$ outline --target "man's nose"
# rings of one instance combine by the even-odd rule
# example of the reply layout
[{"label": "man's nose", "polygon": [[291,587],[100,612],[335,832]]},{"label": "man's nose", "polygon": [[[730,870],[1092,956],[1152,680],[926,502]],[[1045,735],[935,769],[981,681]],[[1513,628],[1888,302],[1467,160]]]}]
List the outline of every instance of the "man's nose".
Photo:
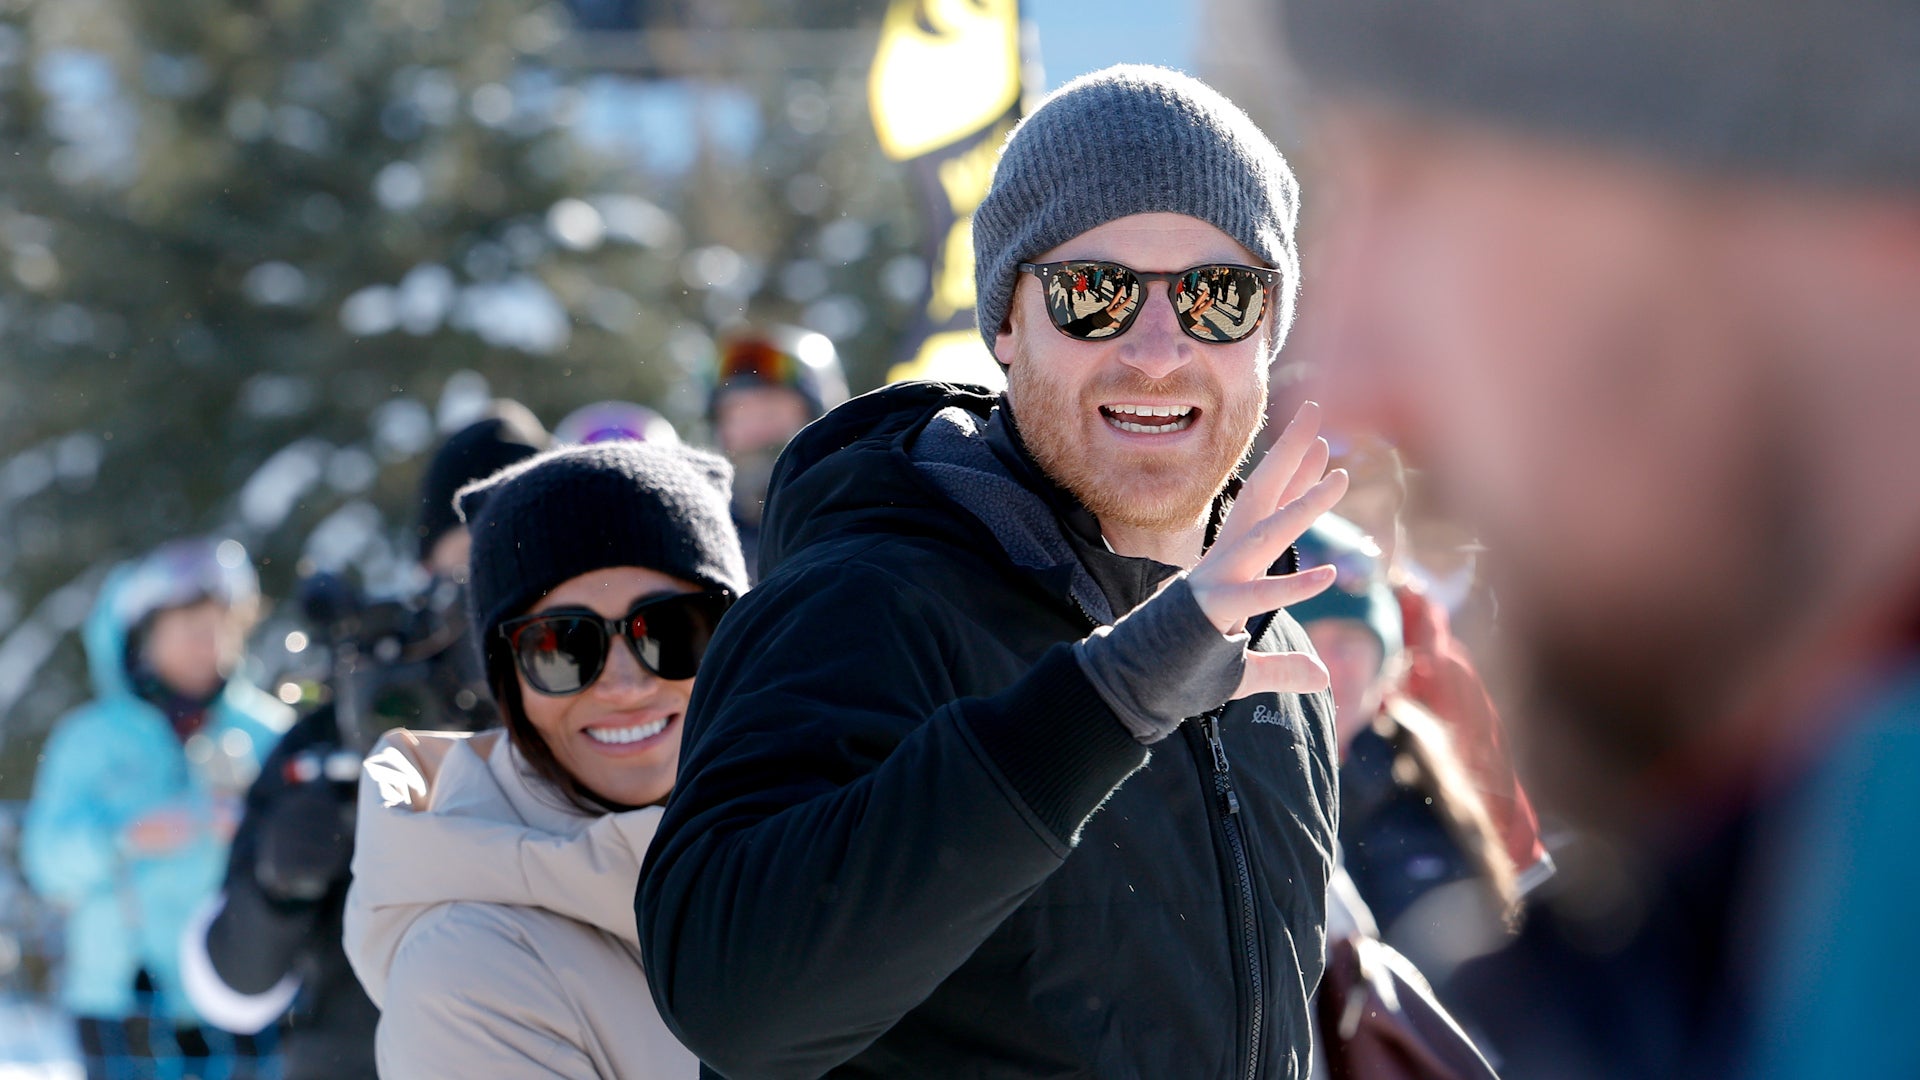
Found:
[{"label": "man's nose", "polygon": [[1141,307],[1128,331],[1119,339],[1121,360],[1151,380],[1164,379],[1193,360],[1196,343],[1181,330],[1169,298],[1170,283],[1154,282],[1148,285],[1139,302]]}]

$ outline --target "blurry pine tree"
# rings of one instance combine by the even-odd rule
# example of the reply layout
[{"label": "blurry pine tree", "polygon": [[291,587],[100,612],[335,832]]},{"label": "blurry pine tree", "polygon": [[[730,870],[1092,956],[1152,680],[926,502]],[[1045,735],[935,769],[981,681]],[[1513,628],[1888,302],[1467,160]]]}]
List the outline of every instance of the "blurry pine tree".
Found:
[{"label": "blurry pine tree", "polygon": [[[738,317],[804,322],[839,339],[856,390],[874,385],[909,314],[918,234],[905,184],[878,151],[866,113],[863,82],[878,0],[742,0],[688,6],[717,43],[699,71],[613,70],[588,62],[560,4],[499,0],[0,0],[0,757],[0,797],[24,797],[43,730],[88,692],[74,628],[104,567],[178,534],[222,530],[248,543],[270,596],[287,597],[302,563],[352,567],[376,585],[396,580],[412,553],[403,534],[422,460],[440,432],[494,393],[523,400],[549,423],[586,401],[615,397],[652,403],[697,439],[713,330]],[[834,48],[785,61],[765,49],[775,32],[827,29]],[[284,609],[261,653],[269,663],[293,616]]]}]

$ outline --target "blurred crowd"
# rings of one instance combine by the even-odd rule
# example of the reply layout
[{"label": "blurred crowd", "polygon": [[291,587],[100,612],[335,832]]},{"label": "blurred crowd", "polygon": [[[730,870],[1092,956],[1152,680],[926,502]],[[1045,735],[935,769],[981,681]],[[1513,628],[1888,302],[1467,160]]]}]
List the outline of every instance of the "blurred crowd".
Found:
[{"label": "blurred crowd", "polygon": [[[1189,76],[1127,65],[1077,79],[1032,109],[1009,138],[972,225],[979,332],[1005,387],[908,381],[854,397],[834,341],[811,329],[739,323],[717,339],[701,448],[647,403],[599,400],[548,422],[506,398],[442,435],[419,474],[401,589],[318,571],[270,599],[247,547],[225,535],[158,538],[103,579],[82,630],[94,694],[49,734],[17,832],[19,881],[0,884],[17,951],[43,949],[88,1078],[1015,1076],[1509,1078],[1920,1076],[1920,1047],[1898,1013],[1920,938],[1895,905],[1920,884],[1908,849],[1920,791],[1912,404],[1920,393],[1920,8],[1889,0],[1818,12],[1794,4],[1291,0],[1257,22],[1303,77],[1301,177],[1236,104]],[[298,615],[302,671],[269,672],[249,651],[274,600]]]}]

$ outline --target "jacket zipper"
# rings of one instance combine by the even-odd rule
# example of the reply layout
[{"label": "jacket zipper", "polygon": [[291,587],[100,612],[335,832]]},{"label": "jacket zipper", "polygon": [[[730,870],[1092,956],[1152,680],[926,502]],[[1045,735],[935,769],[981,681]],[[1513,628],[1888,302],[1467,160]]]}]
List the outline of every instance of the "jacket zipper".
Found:
[{"label": "jacket zipper", "polygon": [[[1240,938],[1249,978],[1250,1023],[1247,1050],[1246,1080],[1259,1080],[1259,1055],[1264,1023],[1264,982],[1259,950],[1259,930],[1250,863],[1239,816],[1239,800],[1231,782],[1229,762],[1219,732],[1219,718],[1227,706],[1223,705],[1203,715],[1204,735],[1212,758],[1214,791],[1220,813],[1221,824],[1234,870],[1240,907]],[[1076,597],[1070,597],[1078,613],[1094,628],[1101,625]],[[1271,617],[1261,622],[1253,637],[1256,642],[1263,636]]]},{"label": "jacket zipper", "polygon": [[1221,822],[1236,879],[1240,908],[1241,944],[1249,978],[1250,994],[1250,1019],[1246,1075],[1249,1080],[1257,1080],[1260,1050],[1264,1021],[1264,983],[1259,947],[1258,919],[1250,865],[1241,821],[1239,800],[1232,784],[1229,764],[1219,730],[1219,720],[1223,707],[1204,714],[1204,734],[1212,757],[1214,790],[1221,809]]}]

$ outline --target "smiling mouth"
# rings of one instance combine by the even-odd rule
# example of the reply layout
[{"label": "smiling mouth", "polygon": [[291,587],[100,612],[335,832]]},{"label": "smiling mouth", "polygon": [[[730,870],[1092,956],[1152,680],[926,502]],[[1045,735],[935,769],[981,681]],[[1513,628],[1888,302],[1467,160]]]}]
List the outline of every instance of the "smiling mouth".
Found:
[{"label": "smiling mouth", "polygon": [[1198,411],[1195,407],[1186,405],[1150,405],[1116,404],[1099,407],[1102,417],[1111,428],[1127,433],[1154,435],[1169,434],[1187,430],[1197,419]]},{"label": "smiling mouth", "polygon": [[585,729],[585,734],[595,741],[604,745],[625,745],[641,741],[659,734],[666,729],[675,717],[669,716],[651,723],[618,728],[606,727],[589,727]]}]

